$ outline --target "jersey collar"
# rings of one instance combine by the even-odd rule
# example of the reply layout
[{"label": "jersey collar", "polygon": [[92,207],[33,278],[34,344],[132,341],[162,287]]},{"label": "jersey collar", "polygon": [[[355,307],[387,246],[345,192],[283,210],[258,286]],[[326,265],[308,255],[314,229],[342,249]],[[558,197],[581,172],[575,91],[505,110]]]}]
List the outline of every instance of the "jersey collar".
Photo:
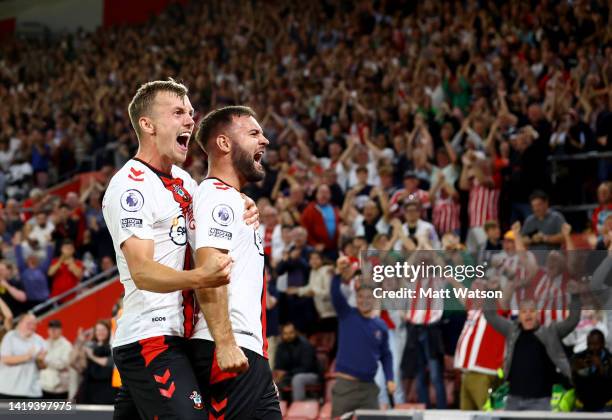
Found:
[{"label": "jersey collar", "polygon": [[169,178],[173,178],[172,174],[171,173],[167,173],[159,170],[148,163],[144,161],[139,158],[134,157],[132,159],[139,162],[143,164],[156,174],[161,177]]},{"label": "jersey collar", "polygon": [[[228,187],[236,190],[237,189],[236,188],[217,177],[206,177],[205,180],[212,179],[216,180],[220,182]],[[240,191],[237,190],[239,193]]]}]

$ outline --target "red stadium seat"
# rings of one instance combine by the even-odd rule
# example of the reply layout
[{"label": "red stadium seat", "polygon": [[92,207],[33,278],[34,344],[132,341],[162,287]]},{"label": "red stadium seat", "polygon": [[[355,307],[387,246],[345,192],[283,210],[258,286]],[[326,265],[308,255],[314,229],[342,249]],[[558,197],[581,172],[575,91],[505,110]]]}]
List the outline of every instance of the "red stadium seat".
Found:
[{"label": "red stadium seat", "polygon": [[332,405],[330,401],[324,403],[319,414],[318,420],[331,420],[332,418]]},{"label": "red stadium seat", "polygon": [[297,401],[292,403],[287,414],[285,418],[287,420],[316,420],[319,413],[319,405],[317,401],[313,400],[308,400],[306,401]]},{"label": "red stadium seat", "polygon": [[283,417],[283,419],[287,412],[287,401],[283,400],[281,400],[280,403],[280,407],[281,413]]},{"label": "red stadium seat", "polygon": [[333,349],[335,343],[336,337],[335,333],[331,332],[320,332],[312,335],[309,339],[311,343],[316,349],[318,351],[325,352],[327,353]]}]

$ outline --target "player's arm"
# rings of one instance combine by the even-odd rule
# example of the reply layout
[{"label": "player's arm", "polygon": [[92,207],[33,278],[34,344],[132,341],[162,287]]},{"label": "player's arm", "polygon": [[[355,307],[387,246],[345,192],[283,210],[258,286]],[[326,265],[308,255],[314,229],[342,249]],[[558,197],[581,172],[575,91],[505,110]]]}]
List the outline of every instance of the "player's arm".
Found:
[{"label": "player's arm", "polygon": [[228,283],[231,267],[231,259],[228,255],[222,254],[209,259],[206,264],[192,270],[178,271],[154,261],[154,240],[146,240],[132,236],[122,243],[121,248],[124,255],[133,281],[139,289],[153,292],[164,293],[190,289],[217,287]]},{"label": "player's arm", "polygon": [[[228,289],[226,285],[215,288],[201,289],[196,290],[196,295],[205,319],[213,339],[215,341],[217,361],[221,370],[228,372],[242,372],[248,369],[248,361],[242,350],[238,346],[235,340],[229,315],[228,296]],[[211,260],[223,256],[227,256],[227,251],[209,247],[202,247],[197,249],[196,254],[196,267],[202,267]]]}]

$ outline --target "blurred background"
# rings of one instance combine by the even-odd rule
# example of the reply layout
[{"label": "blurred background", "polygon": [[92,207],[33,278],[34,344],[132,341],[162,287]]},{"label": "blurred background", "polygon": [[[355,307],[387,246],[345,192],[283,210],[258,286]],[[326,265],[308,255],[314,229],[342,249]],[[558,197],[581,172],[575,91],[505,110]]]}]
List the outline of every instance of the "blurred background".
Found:
[{"label": "blurred background", "polygon": [[[109,347],[114,317],[119,313],[122,287],[117,279],[112,242],[102,217],[101,200],[110,177],[134,155],[138,145],[126,109],[140,83],[171,77],[186,84],[197,119],[218,106],[245,104],[255,109],[270,144],[265,156],[266,179],[244,190],[259,204],[269,280],[268,333],[273,349],[301,345],[313,358],[276,366],[271,358],[289,415],[294,405],[316,417],[328,412],[333,385],[338,323],[330,292],[334,268],[341,256],[358,265],[361,250],[463,249],[475,262],[498,256],[511,262],[512,247],[552,251],[578,249],[607,251],[612,244],[612,35],[609,2],[604,0],[542,1],[327,1],[0,0],[0,294],[4,334],[13,329],[51,341],[66,337],[54,355],[58,358],[56,372],[31,368],[32,381],[41,381],[45,392],[89,403],[112,403],[114,377]],[[430,322],[384,311],[380,314],[390,332],[395,376],[400,388],[393,401],[381,390],[380,406],[482,409],[482,401],[462,403],[462,380],[470,369],[457,360],[457,342],[468,333],[469,313],[447,310],[433,322],[440,348],[413,368],[401,364],[402,356],[417,350],[407,347],[406,325],[430,327]],[[604,330],[608,346],[608,310],[598,310],[581,320],[583,346],[566,343],[568,361],[585,349],[590,330]],[[194,141],[185,167],[199,183],[208,170]],[[294,394],[290,374],[306,370],[317,378],[299,395]],[[504,340],[486,348],[499,357],[484,369],[491,378],[503,360]],[[343,279],[350,304],[357,272]],[[612,358],[605,373],[593,387],[610,386]],[[553,293],[556,287],[536,287],[541,293]],[[324,217],[319,208],[329,209],[333,217]],[[594,410],[603,410],[611,394]],[[22,317],[30,310],[39,318]],[[479,351],[480,341],[467,351]]]}]

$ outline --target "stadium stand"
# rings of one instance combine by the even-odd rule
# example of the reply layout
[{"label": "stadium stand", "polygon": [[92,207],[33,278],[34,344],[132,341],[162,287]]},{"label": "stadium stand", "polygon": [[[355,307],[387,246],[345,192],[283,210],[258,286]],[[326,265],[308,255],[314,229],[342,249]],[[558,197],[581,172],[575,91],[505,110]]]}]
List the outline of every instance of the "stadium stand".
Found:
[{"label": "stadium stand", "polygon": [[[138,145],[127,114],[127,105],[138,86],[146,81],[171,77],[186,83],[198,118],[213,108],[242,103],[255,109],[271,144],[265,156],[267,178],[244,191],[258,203],[271,291],[277,305],[268,309],[268,337],[278,339],[278,326],[292,321],[316,348],[323,380],[309,391],[321,401],[280,402],[284,418],[331,419],[332,390],[336,382],[337,322],[328,291],[340,256],[358,265],[360,251],[424,250],[471,251],[470,261],[505,253],[501,266],[517,270],[505,247],[560,251],[581,249],[605,260],[612,249],[612,28],[609,2],[601,0],[498,1],[384,0],[297,2],[206,1],[152,2],[147,8],[121,11],[121,2],[107,0],[108,12],[97,30],[36,31],[0,19],[0,250],[0,338],[14,329],[12,322],[31,309],[40,316],[37,334],[46,338],[48,321],[61,318],[66,338],[76,341],[80,327],[88,332],[100,318],[111,319],[121,290],[114,273],[114,250],[101,213],[101,199],[111,175],[135,153]],[[439,361],[448,408],[468,408],[461,396],[467,373],[485,369],[492,389],[498,386],[488,360],[477,366],[459,363],[488,351],[503,361],[504,346],[489,329],[485,339],[469,327],[485,321],[481,314],[445,307],[432,316],[431,303],[421,319],[386,310],[379,313],[389,332],[396,378],[395,407],[419,410],[436,406],[431,364],[421,359],[416,367],[400,363],[405,353],[417,360],[418,344],[407,336],[407,326],[434,331],[438,347],[424,357]],[[612,307],[585,307],[578,327],[565,344],[573,375],[587,375],[572,355],[587,350],[587,335],[595,328],[604,332],[607,349],[612,343]],[[185,167],[198,182],[206,176],[206,163],[193,140]],[[612,358],[602,350],[600,380],[612,389]],[[553,285],[541,274],[538,290],[567,292],[567,282]],[[378,377],[380,407],[391,407],[385,379]],[[343,292],[350,297],[359,282],[356,270],[344,280]],[[86,403],[79,391],[79,375],[74,368],[70,399]],[[44,253],[50,248],[60,273],[49,275]],[[75,243],[75,256],[62,252],[67,239]],[[581,401],[554,410],[583,410]],[[597,409],[611,411],[612,403],[604,401]],[[480,399],[470,409],[483,409]],[[81,275],[70,276],[75,265]]]}]

